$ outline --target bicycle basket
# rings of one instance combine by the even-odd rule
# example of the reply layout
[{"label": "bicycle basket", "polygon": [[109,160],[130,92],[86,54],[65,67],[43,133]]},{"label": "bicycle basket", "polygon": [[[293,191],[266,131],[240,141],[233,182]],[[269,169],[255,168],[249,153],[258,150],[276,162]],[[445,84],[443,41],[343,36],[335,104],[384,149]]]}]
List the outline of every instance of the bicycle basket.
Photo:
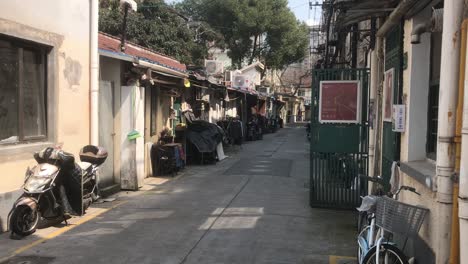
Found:
[{"label": "bicycle basket", "polygon": [[382,197],[377,200],[376,219],[376,225],[384,229],[384,230],[410,237],[417,235],[421,227],[425,217],[429,211],[428,209],[421,207],[399,202],[388,197]]}]

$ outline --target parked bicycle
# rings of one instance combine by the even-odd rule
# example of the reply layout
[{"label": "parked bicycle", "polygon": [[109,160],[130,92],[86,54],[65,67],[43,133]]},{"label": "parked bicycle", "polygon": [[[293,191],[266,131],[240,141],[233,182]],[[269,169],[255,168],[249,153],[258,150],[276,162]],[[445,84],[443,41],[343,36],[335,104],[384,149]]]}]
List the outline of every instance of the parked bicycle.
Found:
[{"label": "parked bicycle", "polygon": [[[379,177],[372,177],[362,176],[359,178],[374,182],[380,186],[377,189],[377,195],[369,195],[364,197],[361,205],[358,209],[360,212],[358,224],[358,263],[363,264],[387,263],[396,264],[408,264],[409,262],[407,257],[403,252],[407,242],[408,238],[417,235],[426,215],[429,210],[425,208],[406,204],[398,201],[398,197],[401,191],[408,191],[420,195],[415,188],[407,186],[400,186],[391,198],[382,194],[384,183],[383,179]],[[401,250],[398,246],[392,239],[394,234],[404,235],[405,239],[404,245]]]}]

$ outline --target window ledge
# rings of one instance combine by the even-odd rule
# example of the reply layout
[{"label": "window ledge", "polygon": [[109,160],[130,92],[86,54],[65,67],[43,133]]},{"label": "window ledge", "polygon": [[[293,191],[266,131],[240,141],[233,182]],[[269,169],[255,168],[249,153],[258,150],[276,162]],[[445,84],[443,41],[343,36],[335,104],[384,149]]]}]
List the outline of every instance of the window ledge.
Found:
[{"label": "window ledge", "polygon": [[0,162],[11,160],[27,158],[33,158],[33,153],[47,147],[52,147],[55,145],[51,142],[36,142],[34,143],[29,143],[10,145],[0,145]]},{"label": "window ledge", "polygon": [[436,165],[429,161],[425,160],[419,160],[421,161],[401,162],[400,167],[401,171],[425,186],[433,191],[434,187],[433,179],[435,178],[436,170]]}]

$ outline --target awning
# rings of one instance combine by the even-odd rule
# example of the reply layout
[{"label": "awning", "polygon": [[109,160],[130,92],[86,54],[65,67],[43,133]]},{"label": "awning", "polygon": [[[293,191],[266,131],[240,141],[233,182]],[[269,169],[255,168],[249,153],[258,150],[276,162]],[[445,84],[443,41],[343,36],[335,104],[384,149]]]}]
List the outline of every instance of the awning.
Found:
[{"label": "awning", "polygon": [[132,56],[125,53],[120,52],[116,52],[103,49],[98,49],[99,56],[100,55],[106,57],[107,57],[124,61],[132,62],[136,62],[138,60]]},{"label": "awning", "polygon": [[156,64],[147,60],[138,59],[138,64],[135,66],[140,66],[150,68],[151,70],[160,74],[164,74],[171,77],[180,78],[188,78],[188,74],[172,69]]},{"label": "awning", "polygon": [[[399,0],[335,0],[333,3],[333,9],[337,14],[335,24],[335,29],[339,31],[353,24],[367,20],[373,17],[383,17],[389,15],[400,2]],[[404,17],[408,19],[415,15],[427,6],[433,0],[418,0],[407,12]]]},{"label": "awning", "polygon": [[248,90],[237,88],[231,87],[227,87],[228,90],[232,91],[236,91],[242,93],[251,95],[258,96],[258,93],[256,91]]},{"label": "awning", "polygon": [[191,86],[200,88],[205,89],[209,89],[209,87],[196,84],[192,82],[191,85]]},{"label": "awning", "polygon": [[381,17],[385,16],[390,13],[397,4],[398,4],[399,0],[336,0],[333,4],[333,9],[338,13],[336,18],[335,25],[336,30],[339,31],[353,24],[370,19],[372,17]]}]

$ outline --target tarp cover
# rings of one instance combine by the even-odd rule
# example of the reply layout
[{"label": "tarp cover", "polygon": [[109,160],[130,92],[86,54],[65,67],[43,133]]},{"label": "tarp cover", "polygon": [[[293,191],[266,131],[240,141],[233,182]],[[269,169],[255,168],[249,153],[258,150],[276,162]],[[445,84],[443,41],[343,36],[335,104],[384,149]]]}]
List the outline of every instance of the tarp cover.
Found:
[{"label": "tarp cover", "polygon": [[200,153],[210,153],[215,151],[218,144],[222,141],[223,135],[223,131],[220,127],[215,124],[210,123],[206,121],[200,120],[195,120],[188,126],[187,131],[187,137],[190,142],[195,145]]}]

